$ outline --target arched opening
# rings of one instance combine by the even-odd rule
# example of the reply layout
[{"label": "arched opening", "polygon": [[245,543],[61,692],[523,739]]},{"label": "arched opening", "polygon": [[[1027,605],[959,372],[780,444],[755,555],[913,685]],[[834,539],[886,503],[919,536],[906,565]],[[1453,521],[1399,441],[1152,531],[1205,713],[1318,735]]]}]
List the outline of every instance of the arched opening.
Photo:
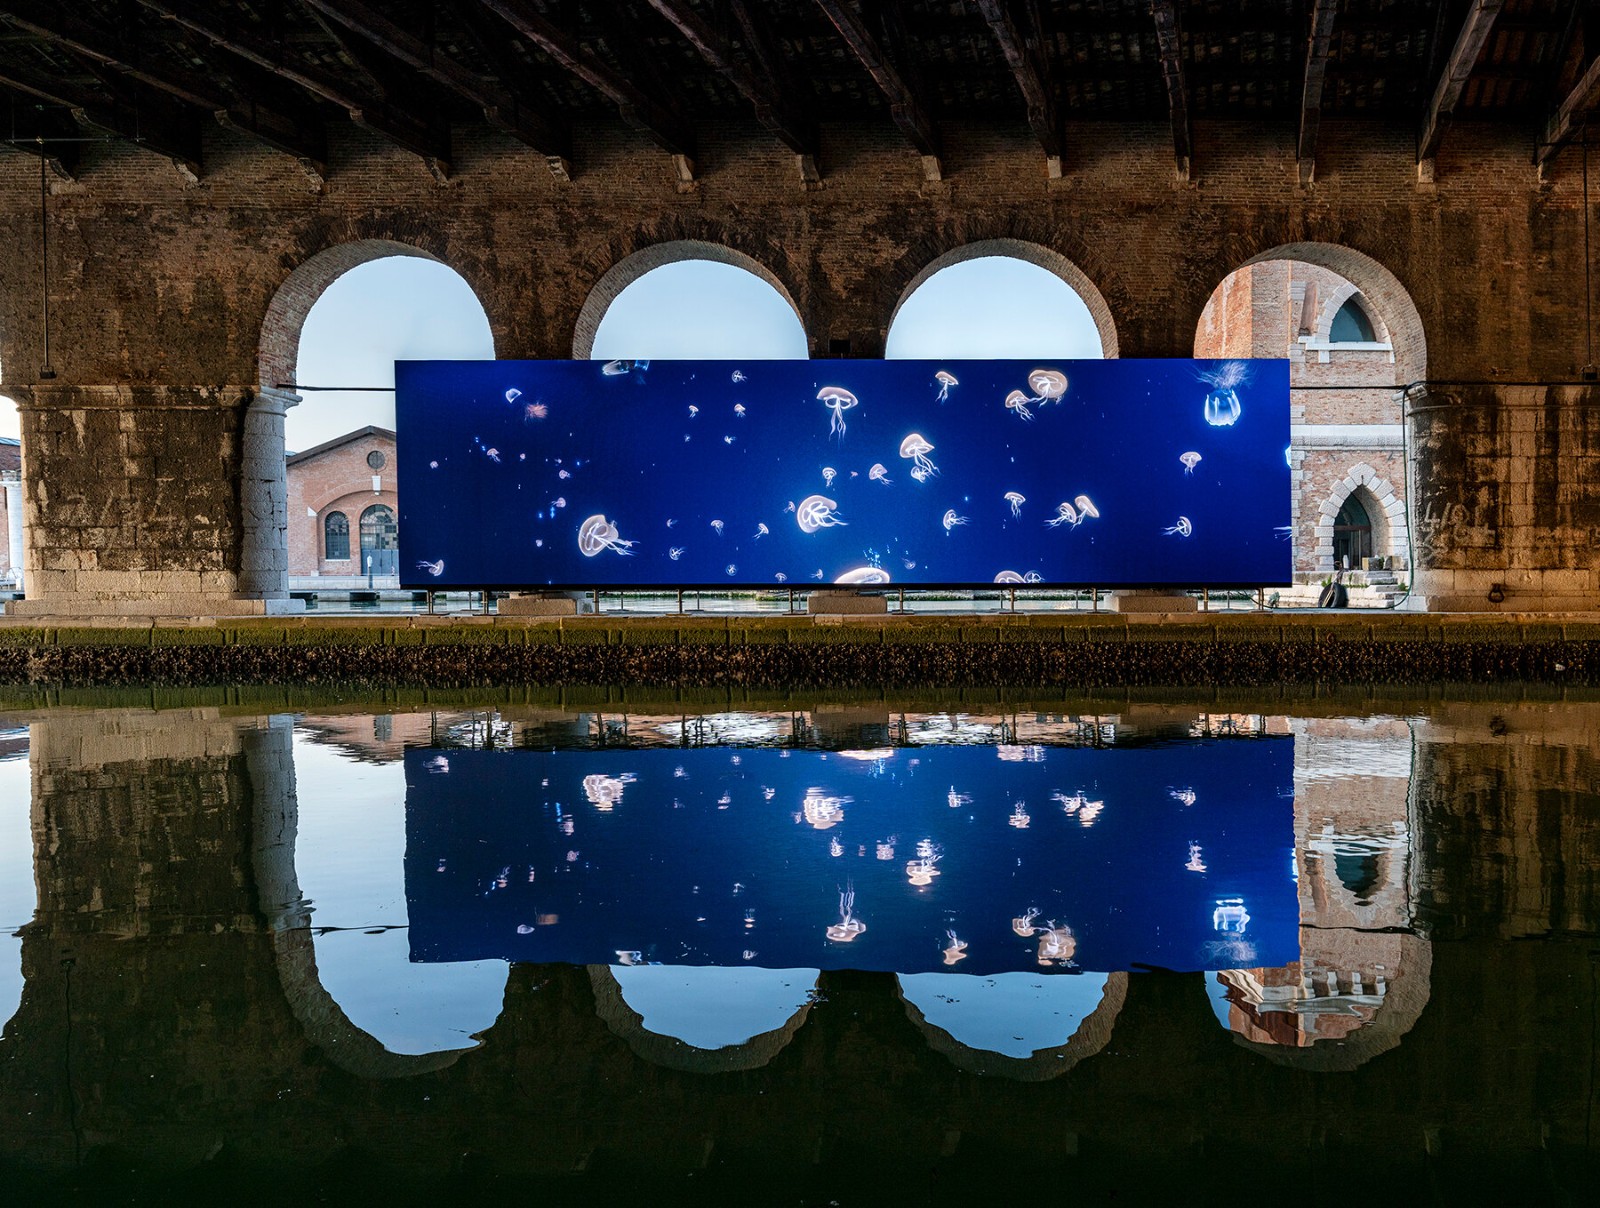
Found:
[{"label": "arched opening", "polygon": [[787,288],[773,273],[752,258],[719,245],[696,241],[678,241],[649,247],[624,258],[603,275],[590,292],[580,312],[573,343],[573,357],[579,359],[805,359],[808,355],[808,341],[798,310]]},{"label": "arched opening", "polygon": [[392,577],[397,575],[398,537],[398,526],[394,511],[386,505],[373,505],[362,512],[359,524],[359,533],[361,556],[361,573],[371,576]]},{"label": "arched opening", "polygon": [[1194,342],[1196,357],[1284,358],[1290,361],[1291,441],[1288,453],[1294,492],[1289,503],[1295,586],[1279,596],[1282,604],[1314,605],[1325,581],[1348,562],[1350,573],[1344,580],[1353,606],[1391,606],[1403,598],[1412,567],[1406,497],[1407,473],[1403,387],[1426,376],[1426,350],[1420,317],[1404,287],[1379,263],[1353,249],[1321,244],[1294,244],[1266,251],[1221,281],[1202,312]]},{"label": "arched opening", "polygon": [[[261,388],[245,419],[242,496],[246,533],[242,589],[270,599],[285,597],[290,587],[318,588],[326,575],[366,573],[319,557],[325,547],[329,512],[352,514],[352,495],[397,511],[397,485],[393,471],[393,362],[398,359],[493,359],[494,347],[488,319],[470,284],[430,251],[388,240],[364,240],[329,248],[297,267],[275,294],[264,321],[259,358]],[[375,471],[369,460],[375,452],[385,459]]]},{"label": "arched opening", "polygon": [[350,530],[348,518],[342,511],[327,512],[324,522],[324,540],[323,559],[327,561],[337,561],[348,562],[350,558]]},{"label": "arched opening", "polygon": [[967,245],[936,259],[917,274],[898,300],[887,332],[885,355],[891,359],[1027,358],[1043,356],[1084,359],[1118,356],[1118,341],[1109,306],[1088,276],[1064,257],[1044,247],[1015,240],[991,240]]}]

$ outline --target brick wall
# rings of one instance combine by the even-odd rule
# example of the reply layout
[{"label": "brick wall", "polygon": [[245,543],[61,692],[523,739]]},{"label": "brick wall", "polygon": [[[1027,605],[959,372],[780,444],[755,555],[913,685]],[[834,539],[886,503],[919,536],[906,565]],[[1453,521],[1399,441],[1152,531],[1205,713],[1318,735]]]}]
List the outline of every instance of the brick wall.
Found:
[{"label": "brick wall", "polygon": [[[352,437],[348,442],[294,461],[288,468],[288,573],[295,577],[316,575],[349,576],[363,573],[360,561],[359,518],[366,509],[379,504],[387,506],[398,516],[395,441],[392,434],[376,432]],[[330,560],[325,557],[324,526],[328,514],[342,511],[350,525],[349,560]],[[371,468],[366,460],[371,453],[381,454],[385,462],[380,469]],[[380,491],[371,489],[374,475],[380,480]]]}]

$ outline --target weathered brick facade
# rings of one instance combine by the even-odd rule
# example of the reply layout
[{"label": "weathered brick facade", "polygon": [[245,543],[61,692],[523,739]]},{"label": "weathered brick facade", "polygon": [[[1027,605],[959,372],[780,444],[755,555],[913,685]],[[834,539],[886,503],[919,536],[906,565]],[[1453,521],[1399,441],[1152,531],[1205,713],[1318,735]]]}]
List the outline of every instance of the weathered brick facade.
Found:
[{"label": "weathered brick facade", "polygon": [[449,262],[479,294],[501,357],[581,356],[605,298],[653,263],[712,247],[777,284],[794,303],[816,353],[878,356],[896,304],[929,267],[982,241],[1055,268],[1077,286],[1120,356],[1190,356],[1206,300],[1231,272],[1251,262],[1290,258],[1338,272],[1374,304],[1395,347],[1394,382],[1423,382],[1409,396],[1414,463],[1409,500],[1418,590],[1437,605],[1482,606],[1489,583],[1507,583],[1506,608],[1589,607],[1600,595],[1594,552],[1600,524],[1600,430],[1592,387],[1576,385],[1584,355],[1581,180],[1564,157],[1542,178],[1529,164],[1527,136],[1504,126],[1459,124],[1439,156],[1434,182],[1419,185],[1410,133],[1324,121],[1313,186],[1297,185],[1292,129],[1197,121],[1193,179],[1174,180],[1166,124],[1071,124],[1065,176],[1050,181],[1024,128],[947,124],[943,180],[925,181],[917,158],[888,126],[825,128],[820,185],[799,182],[790,156],[752,124],[707,125],[693,184],[677,181],[670,159],[640,137],[604,124],[580,131],[574,181],[555,181],[541,158],[488,130],[457,130],[454,175],[441,186],[418,160],[352,127],[330,127],[330,178],[315,192],[293,162],[219,129],[206,132],[206,176],[191,185],[160,157],[122,143],[86,144],[77,181],[54,183],[49,202],[53,380],[42,380],[38,171],[28,158],[0,159],[0,220],[10,254],[0,259],[0,354],[23,411],[32,607],[57,611],[258,611],[285,595],[287,556],[280,395],[263,410],[261,387],[290,386],[298,325],[320,289],[352,263],[401,250]]}]

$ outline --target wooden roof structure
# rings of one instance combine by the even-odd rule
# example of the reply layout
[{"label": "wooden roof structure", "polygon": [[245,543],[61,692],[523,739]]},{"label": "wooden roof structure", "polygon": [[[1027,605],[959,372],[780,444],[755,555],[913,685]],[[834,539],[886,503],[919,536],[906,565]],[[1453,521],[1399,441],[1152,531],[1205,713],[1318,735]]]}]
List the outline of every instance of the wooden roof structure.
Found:
[{"label": "wooden roof structure", "polygon": [[528,147],[565,178],[583,158],[574,127],[614,121],[643,133],[693,179],[697,131],[706,121],[755,120],[794,155],[802,177],[819,176],[819,125],[873,122],[898,130],[931,179],[942,173],[940,125],[954,120],[1014,123],[1037,141],[1046,173],[1059,176],[1072,155],[1066,122],[1154,120],[1169,123],[1176,171],[1189,173],[1195,120],[1267,122],[1294,131],[1302,181],[1312,180],[1321,121],[1359,119],[1415,134],[1419,169],[1426,176],[1452,121],[1507,123],[1526,135],[1532,160],[1542,165],[1580,134],[1600,99],[1600,2],[1592,0],[817,0],[0,0],[0,118],[5,146],[43,156],[59,174],[72,174],[83,141],[116,137],[144,145],[198,179],[205,171],[202,128],[215,121],[293,157],[315,177],[326,173],[328,123],[353,121],[421,157],[441,179],[451,172],[453,127],[485,122]]}]

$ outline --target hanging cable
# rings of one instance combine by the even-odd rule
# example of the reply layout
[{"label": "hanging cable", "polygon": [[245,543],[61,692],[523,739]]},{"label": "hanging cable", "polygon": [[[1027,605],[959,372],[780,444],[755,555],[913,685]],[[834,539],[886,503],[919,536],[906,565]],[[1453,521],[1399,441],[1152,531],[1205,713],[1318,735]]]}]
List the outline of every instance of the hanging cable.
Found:
[{"label": "hanging cable", "polygon": [[43,329],[43,363],[38,374],[41,380],[49,380],[56,376],[50,359],[50,303],[48,273],[48,222],[47,209],[48,187],[45,141],[42,131],[38,137],[40,174],[41,285]]}]

